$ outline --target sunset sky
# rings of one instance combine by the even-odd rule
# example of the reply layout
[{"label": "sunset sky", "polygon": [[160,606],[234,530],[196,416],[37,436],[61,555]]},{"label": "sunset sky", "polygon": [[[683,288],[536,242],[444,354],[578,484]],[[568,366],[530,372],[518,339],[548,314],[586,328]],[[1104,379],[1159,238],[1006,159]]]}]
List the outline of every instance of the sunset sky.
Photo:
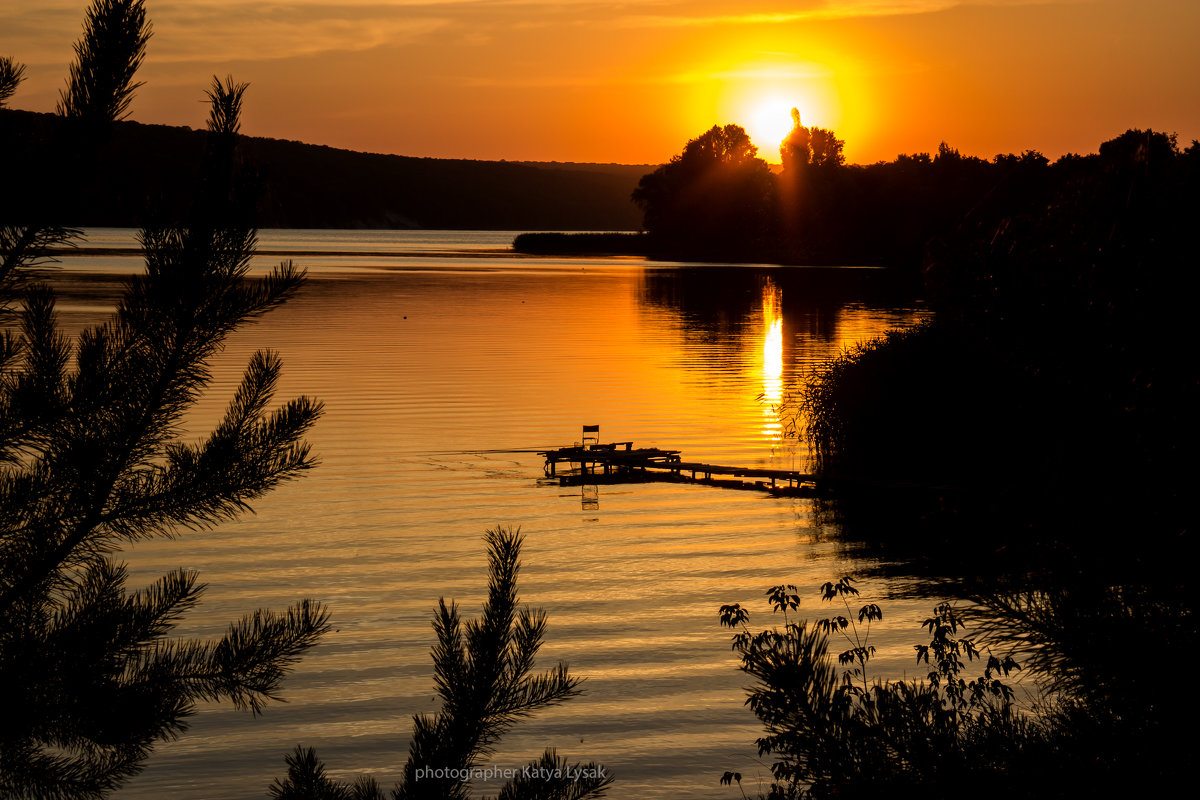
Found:
[{"label": "sunset sky", "polygon": [[[431,157],[648,163],[662,163],[711,125],[735,122],[757,133],[763,118],[787,129],[789,107],[798,106],[805,123],[831,127],[845,141],[848,161],[866,164],[905,152],[933,151],[943,139],[966,154],[985,156],[1036,148],[1052,158],[1067,152],[1093,152],[1100,142],[1134,126],[1178,133],[1182,145],[1200,136],[1200,3],[1196,0],[744,0],[632,0],[628,2],[510,0],[151,0],[146,4],[154,29],[131,117],[141,122],[203,126],[203,91],[214,73],[250,82],[243,132],[361,150]],[[52,111],[80,32],[86,0],[0,0],[0,52],[26,64],[28,78],[9,105],[30,110]],[[776,160],[779,133],[760,132],[756,138],[763,156]]]}]

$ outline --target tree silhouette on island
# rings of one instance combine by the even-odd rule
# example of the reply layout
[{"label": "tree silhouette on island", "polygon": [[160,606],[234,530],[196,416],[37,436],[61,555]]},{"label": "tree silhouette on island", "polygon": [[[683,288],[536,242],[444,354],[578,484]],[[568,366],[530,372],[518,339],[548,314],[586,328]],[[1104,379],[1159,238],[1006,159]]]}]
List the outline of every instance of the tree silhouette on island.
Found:
[{"label": "tree silhouette on island", "polygon": [[768,164],[757,156],[757,149],[742,126],[730,125],[714,127],[686,144],[681,154],[673,157],[669,163],[642,178],[633,194],[634,201],[643,209],[649,248],[655,252],[669,253],[684,258],[694,255],[717,261],[760,250],[774,235],[774,181]]}]

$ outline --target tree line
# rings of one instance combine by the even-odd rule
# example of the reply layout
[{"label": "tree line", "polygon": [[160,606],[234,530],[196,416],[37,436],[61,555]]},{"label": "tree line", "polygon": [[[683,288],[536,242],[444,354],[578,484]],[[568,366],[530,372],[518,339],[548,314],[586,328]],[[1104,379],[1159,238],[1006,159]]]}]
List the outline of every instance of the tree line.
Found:
[{"label": "tree line", "polygon": [[[910,168],[933,175],[941,162],[948,179],[989,170],[1003,179],[957,212],[921,247],[925,294],[936,316],[926,325],[857,344],[807,378],[798,407],[817,468],[837,489],[817,502],[817,517],[836,522],[844,547],[879,562],[882,571],[920,580],[933,593],[972,599],[974,616],[992,641],[1018,648],[1044,693],[1030,716],[982,718],[958,727],[934,764],[910,774],[922,791],[937,794],[942,777],[970,776],[992,793],[1025,792],[1051,797],[1122,793],[1172,785],[1184,778],[1187,745],[1177,734],[1196,713],[1196,698],[1163,670],[1197,648],[1192,558],[1195,424],[1200,378],[1192,351],[1194,221],[1200,213],[1200,145],[1181,148],[1171,134],[1133,129],[1100,145],[1098,154],[1049,163],[1035,155],[972,163],[947,152]],[[852,746],[832,738],[843,772],[805,773],[808,782],[835,797],[870,791],[873,769],[855,767]],[[911,708],[870,735],[920,717]],[[820,660],[811,649],[795,659],[808,671]],[[971,743],[986,743],[986,751],[968,754]],[[802,746],[788,762],[813,754]]]},{"label": "tree line", "polygon": [[[1102,154],[1064,156],[1053,163],[1036,150],[995,156],[991,161],[961,153],[943,142],[935,153],[902,154],[892,161],[865,165],[845,164],[844,142],[828,129],[804,126],[793,109],[794,128],[780,146],[782,169],[776,173],[759,155],[744,129],[736,125],[715,126],[691,141],[670,162],[641,178],[633,197],[643,211],[644,251],[660,257],[687,260],[761,262],[815,265],[873,265],[919,270],[941,238],[954,237],[963,223],[978,229],[1012,216],[1038,214],[1061,188],[1107,169]],[[1181,152],[1172,136],[1153,134],[1154,146],[1172,148],[1184,161],[1197,159],[1196,143]],[[1101,146],[1102,153],[1127,146],[1120,142],[1145,132],[1132,131]]]},{"label": "tree line", "polygon": [[[630,230],[639,226],[640,213],[628,195],[646,167],[634,165],[500,162],[426,158],[366,153],[287,140],[242,136],[239,147],[244,160],[255,165],[258,186],[256,220],[261,227],[281,228],[561,230]],[[96,161],[88,171],[62,174],[56,222],[81,227],[138,227],[156,216],[179,216],[191,201],[189,191],[199,173],[206,137],[204,130],[115,120],[101,146]],[[9,154],[14,184],[34,181],[67,155],[56,150],[64,120],[59,115],[0,108],[0,149]]]}]

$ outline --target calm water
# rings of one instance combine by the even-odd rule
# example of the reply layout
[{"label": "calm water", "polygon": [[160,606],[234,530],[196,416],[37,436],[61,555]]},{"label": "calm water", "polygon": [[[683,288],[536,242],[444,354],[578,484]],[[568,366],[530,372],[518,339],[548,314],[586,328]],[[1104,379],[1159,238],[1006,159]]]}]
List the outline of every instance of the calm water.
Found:
[{"label": "calm water", "polygon": [[[254,516],[176,541],[147,543],[125,553],[139,584],[177,566],[198,570],[209,591],[179,633],[207,637],[244,612],[312,597],[330,605],[337,629],[303,660],[285,684],[285,698],[257,719],[223,706],[203,707],[182,739],[159,747],[146,771],[117,796],[203,798],[262,797],[294,745],[315,746],[336,777],[370,773],[390,787],[406,755],[411,714],[434,712],[429,615],[439,595],[458,600],[468,614],[477,611],[487,582],[481,535],[491,525],[519,525],[526,536],[522,590],[524,601],[548,610],[550,624],[541,664],[564,660],[586,680],[583,696],[519,724],[489,763],[517,768],[553,745],[572,761],[599,760],[617,775],[613,798],[736,797],[717,781],[726,768],[741,771],[751,786],[770,775],[753,746],[761,728],[743,704],[745,684],[716,615],[720,604],[741,601],[769,621],[760,599],[768,585],[797,583],[817,616],[816,586],[855,568],[813,522],[809,501],[699,486],[656,484],[600,487],[596,494],[546,481],[535,449],[575,442],[584,423],[600,423],[602,438],[682,450],[687,460],[803,469],[807,454],[780,436],[779,422],[759,396],[779,398],[809,369],[853,342],[920,319],[922,309],[870,302],[871,272],[652,264],[634,259],[539,259],[503,256],[512,233],[265,231],[260,249],[293,252],[311,278],[295,301],[233,337],[215,367],[216,378],[189,423],[197,437],[218,419],[252,351],[265,346],[280,351],[286,366],[279,397],[309,394],[325,401],[327,412],[311,436],[321,466],[257,504]],[[63,323],[72,329],[103,318],[137,257],[111,255],[68,257],[55,275]],[[880,672],[897,677],[909,668],[925,601],[887,600],[878,660]],[[90,246],[129,246],[131,231],[92,231]],[[894,587],[868,584],[863,593],[883,600]],[[273,254],[259,258],[255,269],[279,262]]]}]

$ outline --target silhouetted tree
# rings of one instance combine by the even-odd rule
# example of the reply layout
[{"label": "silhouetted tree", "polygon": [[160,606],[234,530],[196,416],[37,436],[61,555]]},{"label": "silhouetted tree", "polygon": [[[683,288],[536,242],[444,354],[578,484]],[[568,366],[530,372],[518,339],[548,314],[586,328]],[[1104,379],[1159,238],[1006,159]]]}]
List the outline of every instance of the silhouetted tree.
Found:
[{"label": "silhouetted tree", "polygon": [[641,180],[632,196],[644,212],[644,226],[650,235],[652,247],[664,252],[711,260],[746,256],[772,248],[775,228],[774,182],[768,164],[757,156],[757,150],[742,127],[730,124],[713,128],[687,143],[682,153]]},{"label": "silhouetted tree", "polygon": [[24,78],[25,66],[9,57],[0,57],[0,108],[13,95],[21,82]]},{"label": "silhouetted tree", "polygon": [[[1061,160],[1051,167],[1037,152],[997,159],[1000,181],[984,203],[932,252],[926,272],[937,317],[932,325],[857,347],[825,369],[810,387],[809,417],[821,468],[842,476],[871,477],[876,484],[840,493],[837,503],[842,535],[871,544],[873,557],[924,574],[949,575],[992,609],[991,627],[1009,639],[1036,645],[1034,663],[1077,702],[1064,710],[1068,740],[1058,752],[1079,779],[1167,785],[1186,760],[1187,743],[1176,735],[1195,716],[1195,697],[1165,690],[1153,666],[1130,656],[1130,642],[1146,642],[1156,665],[1181,663],[1196,647],[1192,558],[1194,457],[1198,444],[1194,418],[1200,380],[1187,343],[1192,340],[1192,294],[1180,290],[1192,275],[1193,224],[1200,211],[1196,147],[1181,152],[1170,135],[1133,129],[1101,145],[1097,156]],[[898,452],[905,452],[905,486],[888,491]],[[1013,185],[1033,189],[1020,204],[1006,194]],[[1008,596],[987,595],[988,584],[1016,586]]]},{"label": "silhouetted tree", "polygon": [[817,127],[808,128],[803,125],[798,109],[792,108],[793,128],[780,146],[781,160],[785,173],[793,173],[806,167],[831,167],[844,165],[844,140],[836,138],[832,131]]},{"label": "silhouetted tree", "polygon": [[779,178],[780,211],[788,255],[790,259],[810,263],[825,263],[838,260],[838,254],[846,254],[849,226],[858,219],[858,211],[854,208],[851,185],[847,183],[848,177],[841,168],[844,162],[844,142],[827,129],[803,126],[798,109],[792,109],[793,128],[780,147],[783,170]]},{"label": "silhouetted tree", "polygon": [[[766,592],[774,613],[783,614],[784,627],[751,632],[748,612],[737,604],[720,607],[720,623],[736,630],[732,646],[741,659],[741,669],[754,680],[746,702],[763,724],[765,733],[757,742],[760,754],[773,757],[770,799],[868,797],[882,791],[889,796],[951,797],[968,783],[978,796],[1003,796],[1030,778],[1036,780],[1050,773],[1039,770],[1028,776],[1021,769],[1040,759],[1051,768],[1053,764],[1038,751],[1046,732],[1040,721],[1024,717],[1012,704],[1013,690],[1000,679],[1021,667],[1010,657],[984,656],[973,641],[962,636],[963,616],[951,604],[941,602],[924,622],[930,637],[929,645],[916,645],[917,663],[929,667],[924,680],[881,681],[866,674],[875,650],[870,638],[871,623],[883,619],[881,607],[871,602],[852,612],[848,599],[859,594],[849,577],[822,586],[823,600],[840,604],[846,611],[821,620],[793,622],[790,615],[800,608],[795,585],[774,586]],[[828,651],[833,638],[843,639],[848,648],[837,655],[841,676]],[[968,680],[965,673],[971,660],[985,661],[980,675]],[[736,776],[726,772],[723,783]]]},{"label": "silhouetted tree", "polygon": [[[189,225],[142,231],[146,273],[132,280],[112,319],[68,341],[56,324],[53,290],[36,285],[15,296],[15,279],[75,233],[34,217],[0,225],[0,250],[5,268],[0,297],[19,306],[19,321],[0,338],[0,681],[6,694],[0,719],[0,793],[6,797],[71,798],[105,796],[141,768],[156,742],[179,736],[198,702],[225,699],[256,714],[277,695],[284,672],[329,626],[323,607],[305,599],[281,613],[260,609],[231,624],[223,638],[206,641],[169,638],[174,626],[204,591],[195,573],[176,569],[144,588],[127,589],[128,570],[114,555],[129,541],[207,528],[246,511],[253,499],[314,465],[303,436],[320,413],[320,404],[302,397],[269,412],[280,369],[279,358],[266,351],[255,354],[221,424],[203,441],[192,445],[177,440],[183,417],[209,380],[208,363],[234,329],[284,302],[299,286],[303,275],[288,263],[258,282],[246,278],[256,232],[230,210],[236,111],[244,86],[214,81],[205,174]],[[61,110],[87,120],[93,134],[126,109],[148,30],[140,0],[97,0],[91,10]]]},{"label": "silhouetted tree", "polygon": [[[111,132],[113,122],[126,114],[137,85],[133,80],[152,32],[144,11],[144,0],[97,0],[86,10],[83,33],[75,45],[76,60],[72,63],[67,87],[61,91],[57,109],[59,116],[48,130],[37,130],[37,141],[18,157],[10,158],[5,168],[11,185],[23,187],[21,192],[0,192],[0,243],[6,247],[6,262],[36,263],[47,248],[68,243],[78,232],[61,225],[73,215],[78,196],[66,188],[80,184],[94,169],[97,156]],[[14,91],[21,78],[23,68],[10,68],[9,88]]]},{"label": "silhouetted tree", "polygon": [[791,170],[811,163],[811,134],[808,128],[802,124],[801,116],[798,108],[792,108],[791,113],[793,126],[787,137],[782,142],[780,148],[781,160],[784,170]]},{"label": "silhouetted tree", "polygon": [[835,137],[832,132],[815,126],[812,130],[810,147],[811,151],[812,165],[817,167],[828,166],[841,166],[845,161],[843,151],[844,141]]},{"label": "silhouetted tree", "polygon": [[[357,152],[286,140],[243,136],[238,150],[262,177],[256,220],[261,227],[310,228],[412,228],[448,229],[626,231],[640,227],[642,215],[629,195],[647,168],[634,165],[609,165],[537,164],[422,158]],[[53,137],[65,135],[62,117],[0,107],[0,150],[20,155],[17,169],[54,188],[52,218],[59,222],[100,227],[140,227],[150,215],[178,220],[189,205],[204,145],[204,130],[118,121],[103,146],[93,168],[60,168],[73,145],[58,146]],[[31,185],[22,179],[6,173],[6,185]],[[2,212],[6,201],[0,192],[0,218],[14,218]]]},{"label": "silhouetted tree", "polygon": [[[531,673],[548,624],[545,611],[520,608],[517,586],[522,538],[517,531],[500,528],[487,531],[490,580],[481,618],[463,622],[456,605],[440,599],[433,624],[438,640],[433,649],[434,679],[442,706],[436,715],[416,715],[403,778],[390,794],[393,800],[424,798],[431,800],[467,800],[482,761],[494,751],[495,744],[519,719],[579,694],[579,682],[562,662],[548,672]],[[500,790],[498,797],[508,800],[572,800],[603,795],[612,780],[605,769],[593,763],[570,765],[549,748],[542,757],[517,772]],[[383,799],[383,793],[371,778],[361,778],[351,786],[331,780],[313,750],[298,747],[287,759],[288,776],[271,787],[271,795],[279,800]]]},{"label": "silhouetted tree", "polygon": [[146,17],[143,0],[94,0],[85,17],[85,34],[75,45],[76,59],[71,65],[68,87],[61,92],[57,112],[67,118],[97,121],[106,124],[125,117],[136,89],[142,84],[132,81],[144,58],[147,43],[151,35],[151,27]]}]

